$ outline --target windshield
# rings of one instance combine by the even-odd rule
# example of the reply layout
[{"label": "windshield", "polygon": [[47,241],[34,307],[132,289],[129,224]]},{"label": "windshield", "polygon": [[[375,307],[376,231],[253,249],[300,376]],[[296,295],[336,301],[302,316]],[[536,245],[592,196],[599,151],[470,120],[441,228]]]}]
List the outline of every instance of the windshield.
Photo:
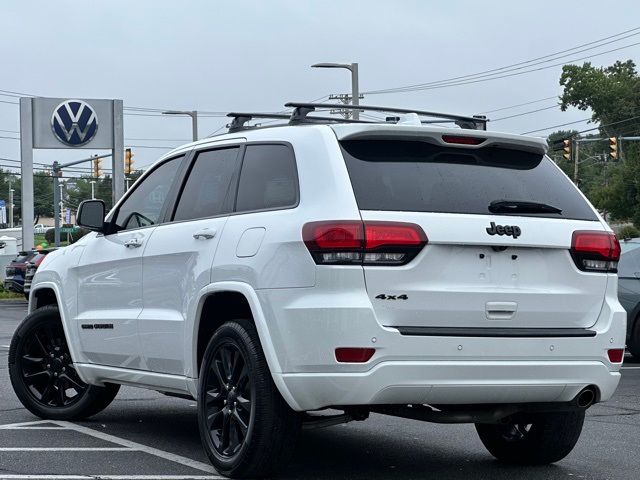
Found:
[{"label": "windshield", "polygon": [[[365,210],[409,211],[481,214],[520,215],[597,221],[596,215],[571,182],[556,167],[545,155],[516,150],[491,147],[475,150],[439,146],[419,141],[391,140],[354,140],[340,142],[359,208]],[[496,203],[509,207],[496,211]]]}]

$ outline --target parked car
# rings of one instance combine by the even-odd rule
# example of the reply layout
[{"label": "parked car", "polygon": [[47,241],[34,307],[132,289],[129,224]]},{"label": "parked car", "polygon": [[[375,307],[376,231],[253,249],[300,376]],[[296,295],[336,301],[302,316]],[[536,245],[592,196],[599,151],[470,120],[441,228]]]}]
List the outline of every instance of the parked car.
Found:
[{"label": "parked car", "polygon": [[229,133],[185,145],[166,154],[145,173],[106,216],[104,202],[90,199],[79,206],[77,223],[94,231],[72,245],[46,255],[33,281],[29,313],[14,335],[9,352],[9,372],[14,390],[25,407],[42,418],[83,419],[108,407],[122,383],[197,400],[198,423],[205,452],[218,472],[232,477],[270,476],[291,458],[300,429],[366,419],[371,412],[440,423],[474,423],[482,443],[498,460],[518,464],[546,464],[560,460],[571,452],[581,433],[587,407],[610,399],[618,385],[625,347],[626,315],[616,296],[616,269],[621,247],[611,229],[564,173],[545,154],[548,146],[542,138],[485,131],[483,119],[447,115],[463,129],[423,125],[415,111],[402,111],[397,123],[338,121],[306,117],[317,106],[296,104],[289,124],[260,128],[243,126],[253,114],[235,114]]},{"label": "parked car", "polygon": [[622,253],[620,259],[618,269],[618,295],[620,302],[627,312],[627,344],[629,351],[635,358],[640,360],[640,251],[640,238],[633,238],[631,239],[625,239],[621,244]]},{"label": "parked car", "polygon": [[10,291],[21,294],[24,293],[24,285],[27,263],[38,254],[35,250],[28,252],[20,252],[16,258],[9,264],[5,268],[4,290]]},{"label": "parked car", "polygon": [[33,278],[35,275],[37,269],[44,259],[46,255],[56,249],[52,249],[44,250],[38,250],[36,255],[29,260],[26,264],[25,275],[24,279],[23,292],[27,300],[29,300],[29,295]]},{"label": "parked car", "polygon": [[45,234],[47,230],[48,230],[54,227],[47,226],[43,224],[38,224],[34,226],[34,233],[37,234]]}]

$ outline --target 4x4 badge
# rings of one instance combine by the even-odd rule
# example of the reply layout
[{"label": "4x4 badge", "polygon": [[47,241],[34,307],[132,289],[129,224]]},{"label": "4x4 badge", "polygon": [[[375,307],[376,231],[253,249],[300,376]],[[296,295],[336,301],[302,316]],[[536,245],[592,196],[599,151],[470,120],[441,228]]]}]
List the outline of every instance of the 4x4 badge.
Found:
[{"label": "4x4 badge", "polygon": [[511,236],[515,239],[521,235],[521,230],[519,226],[513,225],[514,226],[508,225],[496,225],[495,222],[491,222],[490,227],[486,227],[486,232],[490,235],[501,235],[499,236],[506,235]]}]

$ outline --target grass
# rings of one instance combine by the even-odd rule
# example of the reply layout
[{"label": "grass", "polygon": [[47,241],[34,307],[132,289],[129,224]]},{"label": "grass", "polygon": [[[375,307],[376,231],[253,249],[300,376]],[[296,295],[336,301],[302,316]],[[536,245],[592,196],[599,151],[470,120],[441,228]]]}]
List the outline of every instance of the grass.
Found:
[{"label": "grass", "polygon": [[0,287],[0,300],[24,300],[24,295],[11,292],[7,291]]}]

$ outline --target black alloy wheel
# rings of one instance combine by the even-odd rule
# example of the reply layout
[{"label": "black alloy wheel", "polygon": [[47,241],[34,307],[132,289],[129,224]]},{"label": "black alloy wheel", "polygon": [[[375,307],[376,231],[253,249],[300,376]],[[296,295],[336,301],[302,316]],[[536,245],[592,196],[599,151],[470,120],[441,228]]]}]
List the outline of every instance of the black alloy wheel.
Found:
[{"label": "black alloy wheel", "polygon": [[30,313],[17,328],[13,336],[9,350],[8,361],[10,380],[17,397],[25,407],[34,414],[44,419],[75,420],[87,418],[101,411],[111,403],[119,391],[119,385],[112,384],[96,385],[88,385],[81,378],[76,369],[68,347],[58,308],[54,305],[47,305]]},{"label": "black alloy wheel", "polygon": [[237,454],[245,441],[253,412],[253,390],[249,377],[245,358],[237,345],[230,342],[219,346],[213,355],[213,359],[210,364],[205,382],[206,407],[207,423],[214,449],[220,456],[230,458]]},{"label": "black alloy wheel", "polygon": [[25,385],[35,400],[43,405],[51,407],[62,407],[71,405],[76,402],[87,389],[87,385],[80,379],[73,365],[62,327],[62,325],[48,322],[33,328],[25,339],[22,354],[17,360]]}]

